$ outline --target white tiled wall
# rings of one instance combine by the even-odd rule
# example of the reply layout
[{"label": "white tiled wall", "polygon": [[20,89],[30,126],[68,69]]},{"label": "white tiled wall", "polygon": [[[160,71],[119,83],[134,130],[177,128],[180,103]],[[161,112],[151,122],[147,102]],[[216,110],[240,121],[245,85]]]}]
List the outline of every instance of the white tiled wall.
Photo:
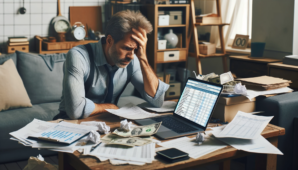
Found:
[{"label": "white tiled wall", "polygon": [[[9,36],[27,36],[30,40],[30,47],[32,50],[33,40],[34,35],[48,36],[48,30],[50,22],[53,18],[57,16],[57,0],[25,0],[25,7],[27,11],[26,14],[22,15],[18,13],[19,8],[23,6],[23,0],[0,0],[0,47],[4,48]],[[60,0],[60,8],[62,15],[68,18],[69,16],[69,6],[102,6],[102,20],[104,26],[104,13],[105,5],[109,0]]]}]

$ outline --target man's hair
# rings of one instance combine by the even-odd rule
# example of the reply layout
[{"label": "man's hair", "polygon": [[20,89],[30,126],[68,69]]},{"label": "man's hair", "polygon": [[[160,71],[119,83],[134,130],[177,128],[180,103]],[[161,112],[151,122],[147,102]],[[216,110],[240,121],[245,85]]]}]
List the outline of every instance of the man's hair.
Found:
[{"label": "man's hair", "polygon": [[106,32],[105,36],[111,35],[115,42],[116,43],[124,38],[125,34],[131,32],[133,28],[138,29],[138,27],[140,27],[144,29],[147,33],[150,33],[153,29],[151,24],[147,19],[147,18],[142,15],[139,11],[136,12],[128,10],[126,10],[115,13],[107,23]]}]

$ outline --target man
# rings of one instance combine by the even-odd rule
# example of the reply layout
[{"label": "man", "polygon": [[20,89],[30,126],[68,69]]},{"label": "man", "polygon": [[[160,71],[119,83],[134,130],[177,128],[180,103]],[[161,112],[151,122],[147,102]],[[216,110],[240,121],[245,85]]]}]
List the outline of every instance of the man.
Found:
[{"label": "man", "polygon": [[146,54],[147,36],[152,30],[152,26],[148,20],[139,12],[133,12],[128,10],[115,13],[107,24],[105,38],[101,39],[98,43],[94,43],[86,46],[78,46],[73,48],[67,53],[67,57],[64,66],[64,74],[62,98],[59,109],[61,113],[54,118],[65,118],[76,119],[85,118],[98,113],[106,112],[105,109],[118,109],[116,105],[120,96],[129,81],[132,83],[146,101],[157,107],[162,106],[164,99],[164,92],[168,89],[168,85],[158,80],[155,74],[149,65]]}]

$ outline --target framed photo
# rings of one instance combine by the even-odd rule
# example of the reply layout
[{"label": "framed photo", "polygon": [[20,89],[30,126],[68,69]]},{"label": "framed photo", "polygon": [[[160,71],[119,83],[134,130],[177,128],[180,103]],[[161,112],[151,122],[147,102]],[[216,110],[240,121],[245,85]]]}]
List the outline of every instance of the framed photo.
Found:
[{"label": "framed photo", "polygon": [[243,49],[247,48],[248,43],[249,39],[249,36],[248,35],[244,35],[236,34],[236,35],[233,42],[232,47],[233,48]]}]

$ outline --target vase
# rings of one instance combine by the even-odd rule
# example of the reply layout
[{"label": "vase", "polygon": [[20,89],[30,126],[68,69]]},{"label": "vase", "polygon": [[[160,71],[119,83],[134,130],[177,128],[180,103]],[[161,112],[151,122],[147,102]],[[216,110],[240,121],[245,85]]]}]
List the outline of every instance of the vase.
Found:
[{"label": "vase", "polygon": [[164,37],[165,40],[167,40],[167,48],[175,48],[177,46],[178,42],[178,37],[177,35],[173,33],[173,29],[170,29],[168,35],[167,33]]}]

